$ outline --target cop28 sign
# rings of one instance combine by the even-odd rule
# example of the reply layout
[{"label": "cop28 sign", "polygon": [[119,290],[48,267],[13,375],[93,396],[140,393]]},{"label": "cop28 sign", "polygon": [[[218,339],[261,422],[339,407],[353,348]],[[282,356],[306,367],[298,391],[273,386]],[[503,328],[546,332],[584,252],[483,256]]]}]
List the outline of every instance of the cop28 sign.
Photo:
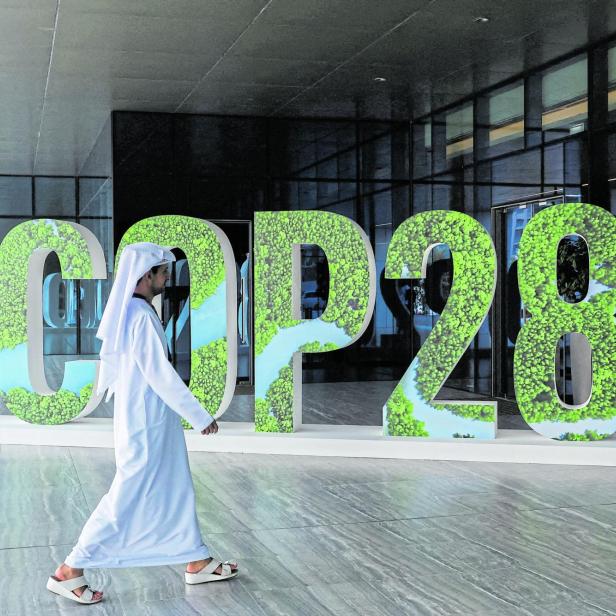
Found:
[{"label": "cop28 sign", "polygon": [[[514,361],[515,394],[522,414],[531,427],[545,436],[584,439],[590,429],[602,439],[616,432],[616,218],[607,211],[589,204],[562,204],[539,212],[527,225],[519,246],[518,282],[523,303],[530,314],[517,339]],[[366,330],[375,302],[375,261],[369,242],[361,227],[341,215],[318,211],[256,212],[254,246],[255,430],[270,432],[291,432],[301,425],[301,354],[336,350],[353,343]],[[384,435],[445,438],[461,435],[493,439],[496,429],[495,402],[434,400],[436,395],[472,340],[491,307],[496,281],[496,259],[492,240],[485,228],[470,216],[452,211],[430,211],[411,216],[394,233],[387,254],[385,274],[388,278],[425,278],[428,257],[434,245],[447,244],[453,256],[454,278],[448,301],[435,327],[382,408]],[[92,393],[98,367],[96,360],[67,362],[61,389],[53,392],[45,379],[42,350],[42,271],[48,253],[57,253],[63,278],[104,278],[106,269],[102,249],[93,234],[80,224],[45,219],[24,222],[10,231],[0,245],[0,394],[10,411],[28,423],[56,424],[89,414],[101,401]],[[191,267],[191,390],[209,412],[220,417],[232,399],[236,373],[235,298],[235,269],[230,244],[223,231],[208,221],[182,216],[159,216],[139,221],[121,239],[116,261],[126,243],[151,241],[183,249]],[[575,332],[586,336],[592,349],[592,392],[586,403],[573,406],[561,402],[555,384],[555,351],[561,336]],[[327,309],[317,320],[300,319],[300,245],[317,243],[327,255],[330,279]],[[590,283],[586,298],[575,304],[565,303],[558,294],[556,263],[558,245],[565,236],[581,235],[588,245]]]}]

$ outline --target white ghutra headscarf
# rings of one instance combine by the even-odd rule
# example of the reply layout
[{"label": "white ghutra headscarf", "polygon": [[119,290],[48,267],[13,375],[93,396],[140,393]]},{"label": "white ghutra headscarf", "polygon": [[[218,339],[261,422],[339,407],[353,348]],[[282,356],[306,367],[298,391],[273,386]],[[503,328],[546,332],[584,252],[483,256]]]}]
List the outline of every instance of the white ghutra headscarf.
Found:
[{"label": "white ghutra headscarf", "polygon": [[141,242],[127,245],[122,252],[112,288],[96,335],[102,342],[100,353],[101,361],[97,389],[99,395],[109,388],[108,400],[115,388],[115,384],[118,374],[118,364],[119,356],[126,351],[128,344],[128,335],[126,329],[126,316],[128,304],[134,292],[139,279],[153,267],[176,260],[169,247],[164,247],[150,242]]}]

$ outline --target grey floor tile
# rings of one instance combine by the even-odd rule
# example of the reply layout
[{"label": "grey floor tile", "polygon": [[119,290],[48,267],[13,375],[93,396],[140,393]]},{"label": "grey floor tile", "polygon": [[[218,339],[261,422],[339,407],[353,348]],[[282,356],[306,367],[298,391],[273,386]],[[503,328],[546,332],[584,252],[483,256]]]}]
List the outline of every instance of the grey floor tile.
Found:
[{"label": "grey floor tile", "polygon": [[313,593],[309,587],[301,586],[292,588],[281,588],[273,590],[256,590],[253,594],[258,604],[265,614],[269,615],[284,616],[292,615],[295,616],[331,616],[335,613],[323,604],[315,593]]},{"label": "grey floor tile", "polygon": [[513,510],[524,510],[549,508],[559,506],[546,499],[543,495],[539,496],[533,493],[510,489],[502,486],[494,486],[492,489],[482,493],[460,495],[455,498],[458,502],[480,513],[506,513]]},{"label": "grey floor tile", "polygon": [[616,529],[616,503],[612,504],[592,505],[581,508],[577,508],[573,511],[579,516],[589,521],[611,529]]},{"label": "grey floor tile", "polygon": [[500,614],[504,615],[524,613],[518,605],[508,602],[485,591],[479,587],[472,584],[458,573],[454,572],[446,574],[417,579],[410,577],[403,577],[393,576],[373,586],[387,601],[394,604],[405,614],[436,614],[445,616],[479,614]]},{"label": "grey floor tile", "polygon": [[70,449],[59,447],[27,446],[19,445],[0,445],[0,494],[4,495],[18,489],[22,492],[30,490],[36,491],[42,488],[49,488],[54,486],[79,487],[79,480],[71,458]]},{"label": "grey floor tile", "polygon": [[473,508],[464,504],[458,496],[437,489],[433,490],[425,483],[397,481],[371,484],[347,484],[328,486],[327,490],[356,509],[378,520],[388,520],[417,517],[444,516],[471,513]]},{"label": "grey floor tile", "polygon": [[611,616],[615,614],[614,607],[610,609],[604,608],[591,602],[575,600],[576,601],[570,601],[547,604],[528,606],[525,607],[525,613],[531,616]]},{"label": "grey floor tile", "polygon": [[461,573],[461,577],[474,586],[480,588],[489,594],[513,605],[525,606],[537,604],[552,604],[583,599],[580,595],[565,584],[538,573],[519,566],[511,566],[497,569],[478,571],[469,568]]},{"label": "grey floor tile", "polygon": [[613,596],[594,596],[588,599],[585,603],[596,611],[592,612],[588,613],[595,614],[608,614],[612,615],[616,614],[616,602]]},{"label": "grey floor tile", "polygon": [[81,487],[77,486],[52,486],[24,489],[17,487],[2,494],[2,524],[0,524],[0,549],[53,545],[74,542],[89,514],[89,509],[86,503]]},{"label": "grey floor tile", "polygon": [[[238,578],[227,583],[213,584],[208,584],[200,586],[186,586],[184,602],[199,614],[217,616],[267,616],[252,593],[241,585],[241,580]],[[183,611],[177,614],[191,614]]]},{"label": "grey floor tile", "polygon": [[266,557],[275,554],[269,546],[258,540],[252,531],[216,533],[209,534],[203,531],[204,542],[208,545],[210,552],[216,557],[225,560],[234,558],[241,559],[245,557]]},{"label": "grey floor tile", "polygon": [[[184,585],[181,566],[87,571],[91,583],[107,593],[103,604],[87,608],[90,615],[158,614],[291,615],[379,616],[392,614],[488,616],[588,616],[616,614],[616,472],[612,469],[552,466],[223,454],[201,452],[190,454],[199,518],[204,538],[214,556],[239,560],[242,575],[228,582],[191,587]],[[16,615],[73,613],[82,607],[52,595],[44,587],[47,577],[71,549],[85,520],[109,486],[116,470],[113,451],[102,449],[2,446],[0,450],[0,500],[4,517],[0,529],[0,614]]]},{"label": "grey floor tile", "polygon": [[390,601],[371,586],[363,583],[344,582],[328,584],[324,583],[310,585],[303,588],[286,589],[282,592],[257,590],[254,594],[267,614],[332,614],[339,616],[361,615],[366,616],[388,616],[394,614],[429,614],[433,612],[423,610],[418,606],[408,604],[403,608]]},{"label": "grey floor tile", "polygon": [[590,563],[586,561],[579,562],[562,559],[558,559],[547,565],[533,567],[534,571],[566,587],[572,592],[576,593],[583,600],[589,602],[601,597],[605,598],[611,597],[612,604],[616,607],[616,560]]}]

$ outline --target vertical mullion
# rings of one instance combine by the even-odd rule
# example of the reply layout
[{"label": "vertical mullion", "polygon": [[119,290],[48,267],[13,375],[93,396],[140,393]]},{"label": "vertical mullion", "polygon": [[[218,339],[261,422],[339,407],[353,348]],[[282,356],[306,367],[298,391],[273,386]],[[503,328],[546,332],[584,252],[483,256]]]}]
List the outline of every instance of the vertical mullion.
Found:
[{"label": "vertical mullion", "polygon": [[607,124],[608,118],[608,53],[607,46],[601,46],[590,51],[588,55],[588,125],[587,129],[588,165],[588,202],[610,209],[610,193],[608,180],[609,172],[609,159],[608,136],[604,128]]},{"label": "vertical mullion", "polygon": [[[75,282],[76,302],[76,351],[77,355],[81,355],[81,287],[81,282],[78,278]],[[79,179],[76,177],[74,181],[75,218],[75,219],[78,224],[80,220],[79,215]]]}]

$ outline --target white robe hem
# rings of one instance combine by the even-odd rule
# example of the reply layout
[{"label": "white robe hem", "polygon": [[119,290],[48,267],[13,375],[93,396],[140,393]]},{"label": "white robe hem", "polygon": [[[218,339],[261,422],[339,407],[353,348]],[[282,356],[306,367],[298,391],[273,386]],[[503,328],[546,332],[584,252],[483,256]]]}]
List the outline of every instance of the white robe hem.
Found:
[{"label": "white robe hem", "polygon": [[121,558],[109,560],[98,560],[86,558],[74,557],[71,553],[64,561],[69,567],[81,569],[100,568],[122,568],[137,567],[160,566],[184,563],[207,559],[211,556],[207,547],[201,549],[187,554],[165,557],[139,558],[131,559]]}]

